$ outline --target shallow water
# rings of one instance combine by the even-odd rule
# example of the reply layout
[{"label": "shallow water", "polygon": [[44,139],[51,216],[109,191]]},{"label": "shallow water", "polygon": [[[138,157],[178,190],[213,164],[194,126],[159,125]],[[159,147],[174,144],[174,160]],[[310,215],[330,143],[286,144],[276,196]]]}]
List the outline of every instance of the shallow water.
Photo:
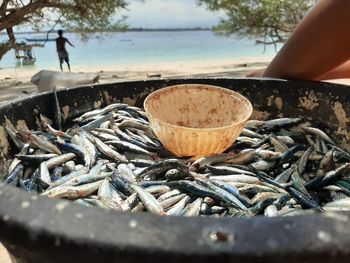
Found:
[{"label": "shallow water", "polygon": [[[115,33],[107,33],[103,35],[93,35],[87,42],[83,42],[78,35],[71,33],[64,34],[76,47],[67,47],[72,65],[77,66],[98,65],[113,65],[133,63],[151,63],[207,59],[223,59],[230,58],[235,59],[261,57],[272,57],[275,53],[275,49],[270,45],[264,53],[264,47],[261,45],[255,45],[255,39],[241,39],[237,37],[225,37],[217,36],[210,31],[180,31],[176,32],[137,32]],[[54,40],[46,43],[45,48],[35,48],[34,50],[37,61],[34,66],[39,69],[59,66]],[[19,65],[15,58],[13,50],[3,57],[0,63],[0,68],[11,68]],[[25,41],[25,38],[46,38],[46,34],[22,34],[17,36],[17,41]],[[0,35],[0,41],[5,40],[5,35]],[[52,33],[49,38],[55,38],[56,34]]]}]

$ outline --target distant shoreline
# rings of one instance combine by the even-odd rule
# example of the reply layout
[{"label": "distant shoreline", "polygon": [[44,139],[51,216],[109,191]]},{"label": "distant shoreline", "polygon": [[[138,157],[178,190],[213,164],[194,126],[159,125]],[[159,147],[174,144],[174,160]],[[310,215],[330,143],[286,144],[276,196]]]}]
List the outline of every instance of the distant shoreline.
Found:
[{"label": "distant shoreline", "polygon": [[[91,34],[106,33],[116,33],[135,32],[176,32],[197,31],[213,31],[209,28],[203,28],[199,27],[189,28],[145,28],[139,27],[141,28],[129,28],[125,30],[105,30],[98,32],[93,33]],[[47,31],[21,31],[15,33],[16,35],[31,34],[47,34]],[[66,33],[74,33],[79,34],[79,32],[73,31],[66,31]],[[5,37],[6,33],[2,32],[0,32],[0,36],[4,35]],[[56,30],[49,32],[52,33],[57,33],[57,30]]]}]

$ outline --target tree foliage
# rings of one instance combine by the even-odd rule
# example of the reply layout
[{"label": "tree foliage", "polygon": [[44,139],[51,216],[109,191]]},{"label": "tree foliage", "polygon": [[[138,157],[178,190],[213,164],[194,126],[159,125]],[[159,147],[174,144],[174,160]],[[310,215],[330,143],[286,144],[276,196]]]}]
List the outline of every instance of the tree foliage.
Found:
[{"label": "tree foliage", "polygon": [[247,37],[253,37],[257,39],[257,43],[274,44],[285,41],[288,36],[294,29],[310,8],[317,0],[198,0],[198,4],[206,5],[209,10],[216,11],[224,11],[226,15],[214,29],[217,33],[224,35],[230,35],[234,34]]},{"label": "tree foliage", "polygon": [[0,3],[0,32],[6,32],[8,36],[8,41],[0,44],[0,58],[12,48],[16,47],[16,39],[13,31],[13,27],[20,26],[30,27],[34,30],[39,30],[46,26],[59,22],[62,27],[81,33],[83,37],[90,33],[97,32],[101,30],[112,29],[114,30],[122,26],[121,20],[117,22],[113,22],[115,18],[114,16],[118,10],[125,9],[127,5],[126,0],[2,0],[2,4]]}]

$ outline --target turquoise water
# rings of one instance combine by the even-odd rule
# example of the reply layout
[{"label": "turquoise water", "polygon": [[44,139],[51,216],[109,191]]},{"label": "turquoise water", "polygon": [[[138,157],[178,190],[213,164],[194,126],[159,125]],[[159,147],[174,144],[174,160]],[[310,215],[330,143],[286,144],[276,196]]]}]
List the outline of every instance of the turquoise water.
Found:
[{"label": "turquoise water", "polygon": [[[229,58],[236,59],[248,57],[255,57],[272,56],[276,53],[273,47],[268,47],[265,53],[263,45],[255,45],[255,40],[241,39],[234,37],[229,38],[217,36],[210,31],[180,31],[178,32],[141,32],[109,33],[102,36],[92,36],[87,42],[83,42],[76,34],[70,33],[64,35],[75,45],[75,49],[67,45],[67,49],[69,53],[72,66],[101,65],[111,65],[133,63],[150,63],[205,59],[220,59]],[[46,68],[53,68],[58,67],[58,60],[56,52],[55,42],[47,42],[44,48],[35,48],[35,55],[37,59],[35,67],[39,69]],[[0,68],[11,68],[16,66],[16,62],[14,52],[10,51],[0,62]],[[25,38],[45,38],[45,34],[32,34],[28,35],[17,35],[18,40]],[[57,34],[50,34],[50,38],[55,38]],[[4,40],[5,36],[1,35],[0,41]]]}]

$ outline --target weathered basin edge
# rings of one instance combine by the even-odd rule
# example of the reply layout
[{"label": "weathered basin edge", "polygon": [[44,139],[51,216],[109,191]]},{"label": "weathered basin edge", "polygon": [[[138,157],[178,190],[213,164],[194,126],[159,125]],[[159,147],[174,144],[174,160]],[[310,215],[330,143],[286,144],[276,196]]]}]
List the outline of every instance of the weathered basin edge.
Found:
[{"label": "weathered basin edge", "polygon": [[[229,262],[240,260],[259,262],[332,262],[347,262],[350,254],[350,213],[332,213],[284,218],[221,219],[205,218],[159,217],[146,214],[131,214],[81,207],[63,200],[54,200],[30,195],[20,190],[6,186],[0,189],[0,239],[19,262],[140,262],[176,262],[180,261],[203,262],[215,262],[222,260]],[[202,83],[220,86],[238,91],[251,100],[255,109],[254,117],[260,119],[278,117],[295,117],[299,116],[312,120],[325,127],[334,139],[345,144],[349,141],[349,122],[350,106],[348,102],[350,90],[347,86],[314,82],[301,82],[281,80],[237,79],[175,79],[116,83],[75,88],[60,91],[58,95],[67,125],[71,119],[83,112],[117,101],[121,101],[140,106],[149,92],[165,86],[186,83]],[[6,117],[20,127],[25,122],[31,130],[38,127],[38,112],[53,118],[53,99],[50,92],[2,104],[0,108],[0,143],[2,158],[6,159],[11,152],[11,146],[4,135],[3,125]],[[216,242],[209,238],[210,233],[220,231],[229,236],[228,242]]]}]

